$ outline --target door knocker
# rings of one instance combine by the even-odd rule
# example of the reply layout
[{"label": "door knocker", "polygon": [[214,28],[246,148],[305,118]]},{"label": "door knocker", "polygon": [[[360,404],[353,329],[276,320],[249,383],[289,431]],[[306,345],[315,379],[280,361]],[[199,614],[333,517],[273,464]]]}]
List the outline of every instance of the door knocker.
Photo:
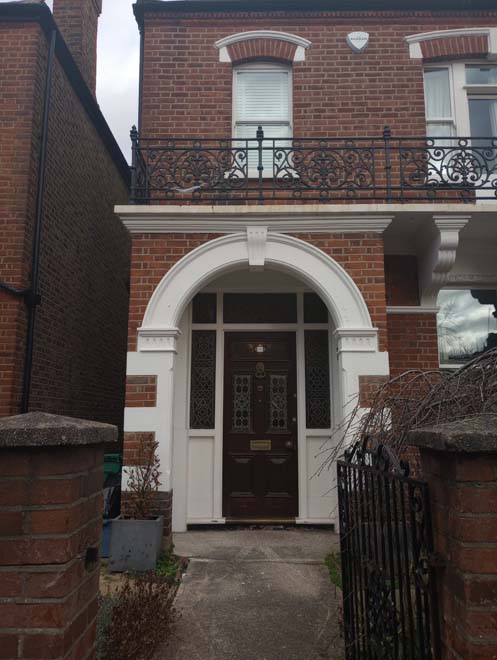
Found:
[{"label": "door knocker", "polygon": [[265,366],[263,362],[257,362],[255,368],[255,377],[258,379],[264,379],[266,374],[265,373]]}]

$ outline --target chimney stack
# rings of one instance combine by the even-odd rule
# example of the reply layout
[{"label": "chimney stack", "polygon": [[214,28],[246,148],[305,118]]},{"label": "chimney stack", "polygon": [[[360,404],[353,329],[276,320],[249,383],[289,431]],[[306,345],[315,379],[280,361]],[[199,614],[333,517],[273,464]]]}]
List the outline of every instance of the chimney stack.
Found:
[{"label": "chimney stack", "polygon": [[79,68],[91,91],[95,94],[96,90],[97,38],[98,20],[102,10],[102,0],[53,0],[53,14],[58,27]]}]

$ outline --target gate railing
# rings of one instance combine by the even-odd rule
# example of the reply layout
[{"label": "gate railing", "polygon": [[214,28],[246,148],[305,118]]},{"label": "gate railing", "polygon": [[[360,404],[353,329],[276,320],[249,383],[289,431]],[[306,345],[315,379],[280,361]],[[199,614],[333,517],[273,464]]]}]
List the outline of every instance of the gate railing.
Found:
[{"label": "gate railing", "polygon": [[357,444],[338,464],[338,478],[340,533],[344,613],[344,631],[347,660],[438,660],[440,656],[438,616],[436,596],[431,518],[427,483],[409,477],[407,463],[400,463],[388,448],[380,446],[376,451],[369,451]]},{"label": "gate railing", "polygon": [[471,202],[485,199],[497,201],[497,137],[474,138],[452,137],[441,138],[393,136],[388,126],[379,137],[295,138],[272,138],[254,127],[254,138],[143,138],[134,127],[131,133],[132,145],[131,187],[130,202],[135,204],[170,203],[269,203],[277,201],[308,202],[373,202],[448,201]]}]

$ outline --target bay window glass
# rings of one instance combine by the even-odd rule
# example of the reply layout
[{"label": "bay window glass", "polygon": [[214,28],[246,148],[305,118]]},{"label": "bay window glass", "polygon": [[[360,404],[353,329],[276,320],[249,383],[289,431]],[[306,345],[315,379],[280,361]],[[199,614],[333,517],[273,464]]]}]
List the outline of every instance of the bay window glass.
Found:
[{"label": "bay window glass", "polygon": [[497,346],[497,290],[444,289],[439,293],[438,300],[439,311],[437,317],[439,354],[441,367],[460,365]]},{"label": "bay window glass", "polygon": [[449,68],[442,68],[426,69],[424,75],[425,101],[427,128],[427,135],[430,137],[449,137],[453,135],[454,121],[451,93],[450,76]]},{"label": "bay window glass", "polygon": [[489,66],[483,65],[467,65],[466,70],[466,81],[468,85],[497,85],[497,66],[493,65]]}]

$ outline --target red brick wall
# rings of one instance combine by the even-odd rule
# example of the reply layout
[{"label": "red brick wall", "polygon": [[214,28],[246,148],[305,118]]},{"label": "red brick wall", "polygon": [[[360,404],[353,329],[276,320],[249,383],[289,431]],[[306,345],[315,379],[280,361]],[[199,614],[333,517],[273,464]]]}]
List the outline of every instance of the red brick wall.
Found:
[{"label": "red brick wall", "polygon": [[390,366],[391,375],[394,376],[411,369],[429,370],[438,368],[438,350],[436,314],[388,314],[388,339]]},{"label": "red brick wall", "polygon": [[[98,604],[99,567],[98,554],[102,523],[103,446],[89,446],[84,447],[29,448],[0,449],[0,657],[25,659],[40,658],[64,659],[69,658],[89,659],[94,657],[95,635]],[[90,547],[95,554],[86,554]]]},{"label": "red brick wall", "polygon": [[385,269],[386,301],[388,306],[416,306],[420,304],[419,293],[417,257],[410,255],[385,255]]},{"label": "red brick wall", "polygon": [[101,139],[88,117],[58,61],[56,61],[53,77],[46,178],[45,207],[41,256],[40,291],[43,304],[37,308],[30,408],[37,410],[113,423],[121,427],[124,401],[130,241],[128,233],[113,211],[114,203],[125,203],[127,193],[126,186]]},{"label": "red brick wall", "polygon": [[[114,203],[124,203],[128,197],[126,182],[57,56],[54,67],[50,113],[39,286],[42,301],[36,316],[30,409],[111,422],[121,427],[124,398],[130,238],[127,232],[113,212]],[[45,35],[36,23],[0,23],[0,181],[0,279],[18,289],[30,285],[34,214],[48,44]],[[24,301],[0,290],[0,416],[17,414],[20,408],[27,316]]]},{"label": "red brick wall", "polygon": [[444,563],[443,569],[437,571],[437,575],[442,645],[442,660],[489,660],[497,658],[496,624],[497,614],[497,564],[496,557],[497,527],[495,523],[497,515],[497,454],[488,452],[477,453],[438,451],[421,448],[422,477],[429,483],[433,523],[435,550]]},{"label": "red brick wall", "polygon": [[[294,115],[294,135],[301,136],[381,135],[384,124],[389,124],[395,134],[412,135],[425,133],[422,61],[410,59],[405,35],[463,27],[497,26],[497,11],[453,12],[410,11],[406,12],[368,11],[254,11],[234,12],[197,12],[188,14],[148,12],[145,19],[145,49],[143,95],[143,133],[147,136],[230,136],[232,115],[232,64],[219,62],[219,54],[213,43],[220,38],[243,31],[273,29],[293,33],[310,40],[313,45],[306,53],[306,61],[293,65]],[[363,54],[354,54],[346,43],[346,35],[355,29],[370,32],[370,44]]]},{"label": "red brick wall", "polygon": [[379,329],[379,351],[387,351],[387,332],[385,286],[383,237],[375,233],[353,234],[311,234],[299,233],[296,237],[310,243],[329,255],[343,267],[352,278],[362,294],[368,307],[373,325]]},{"label": "red brick wall", "polygon": [[476,35],[474,36],[463,36],[428,40],[420,43],[421,49],[424,59],[433,61],[450,58],[473,57],[485,57],[488,53],[488,37],[485,35]]},{"label": "red brick wall", "polygon": [[102,10],[102,0],[54,0],[53,7],[53,14],[64,39],[77,63],[90,89],[95,93],[96,83],[97,57],[97,37],[98,19]]},{"label": "red brick wall", "polygon": [[[29,283],[30,260],[36,189],[36,175],[38,160],[36,136],[41,131],[41,99],[43,92],[43,79],[46,69],[46,47],[39,28],[36,24],[11,24],[0,24],[0,137],[0,280],[19,289],[24,289]],[[20,396],[26,326],[25,304],[21,298],[14,297],[0,289],[0,416],[16,413]]]},{"label": "red brick wall", "polygon": [[157,391],[157,376],[130,376],[128,375],[126,379],[126,403],[128,407],[156,407]]},{"label": "red brick wall", "polygon": [[141,325],[146,308],[155,289],[163,277],[175,263],[193,249],[212,239],[217,238],[217,234],[188,234],[177,233],[173,234],[134,234],[132,239],[131,276],[128,333],[128,351],[136,351],[137,329]]}]

